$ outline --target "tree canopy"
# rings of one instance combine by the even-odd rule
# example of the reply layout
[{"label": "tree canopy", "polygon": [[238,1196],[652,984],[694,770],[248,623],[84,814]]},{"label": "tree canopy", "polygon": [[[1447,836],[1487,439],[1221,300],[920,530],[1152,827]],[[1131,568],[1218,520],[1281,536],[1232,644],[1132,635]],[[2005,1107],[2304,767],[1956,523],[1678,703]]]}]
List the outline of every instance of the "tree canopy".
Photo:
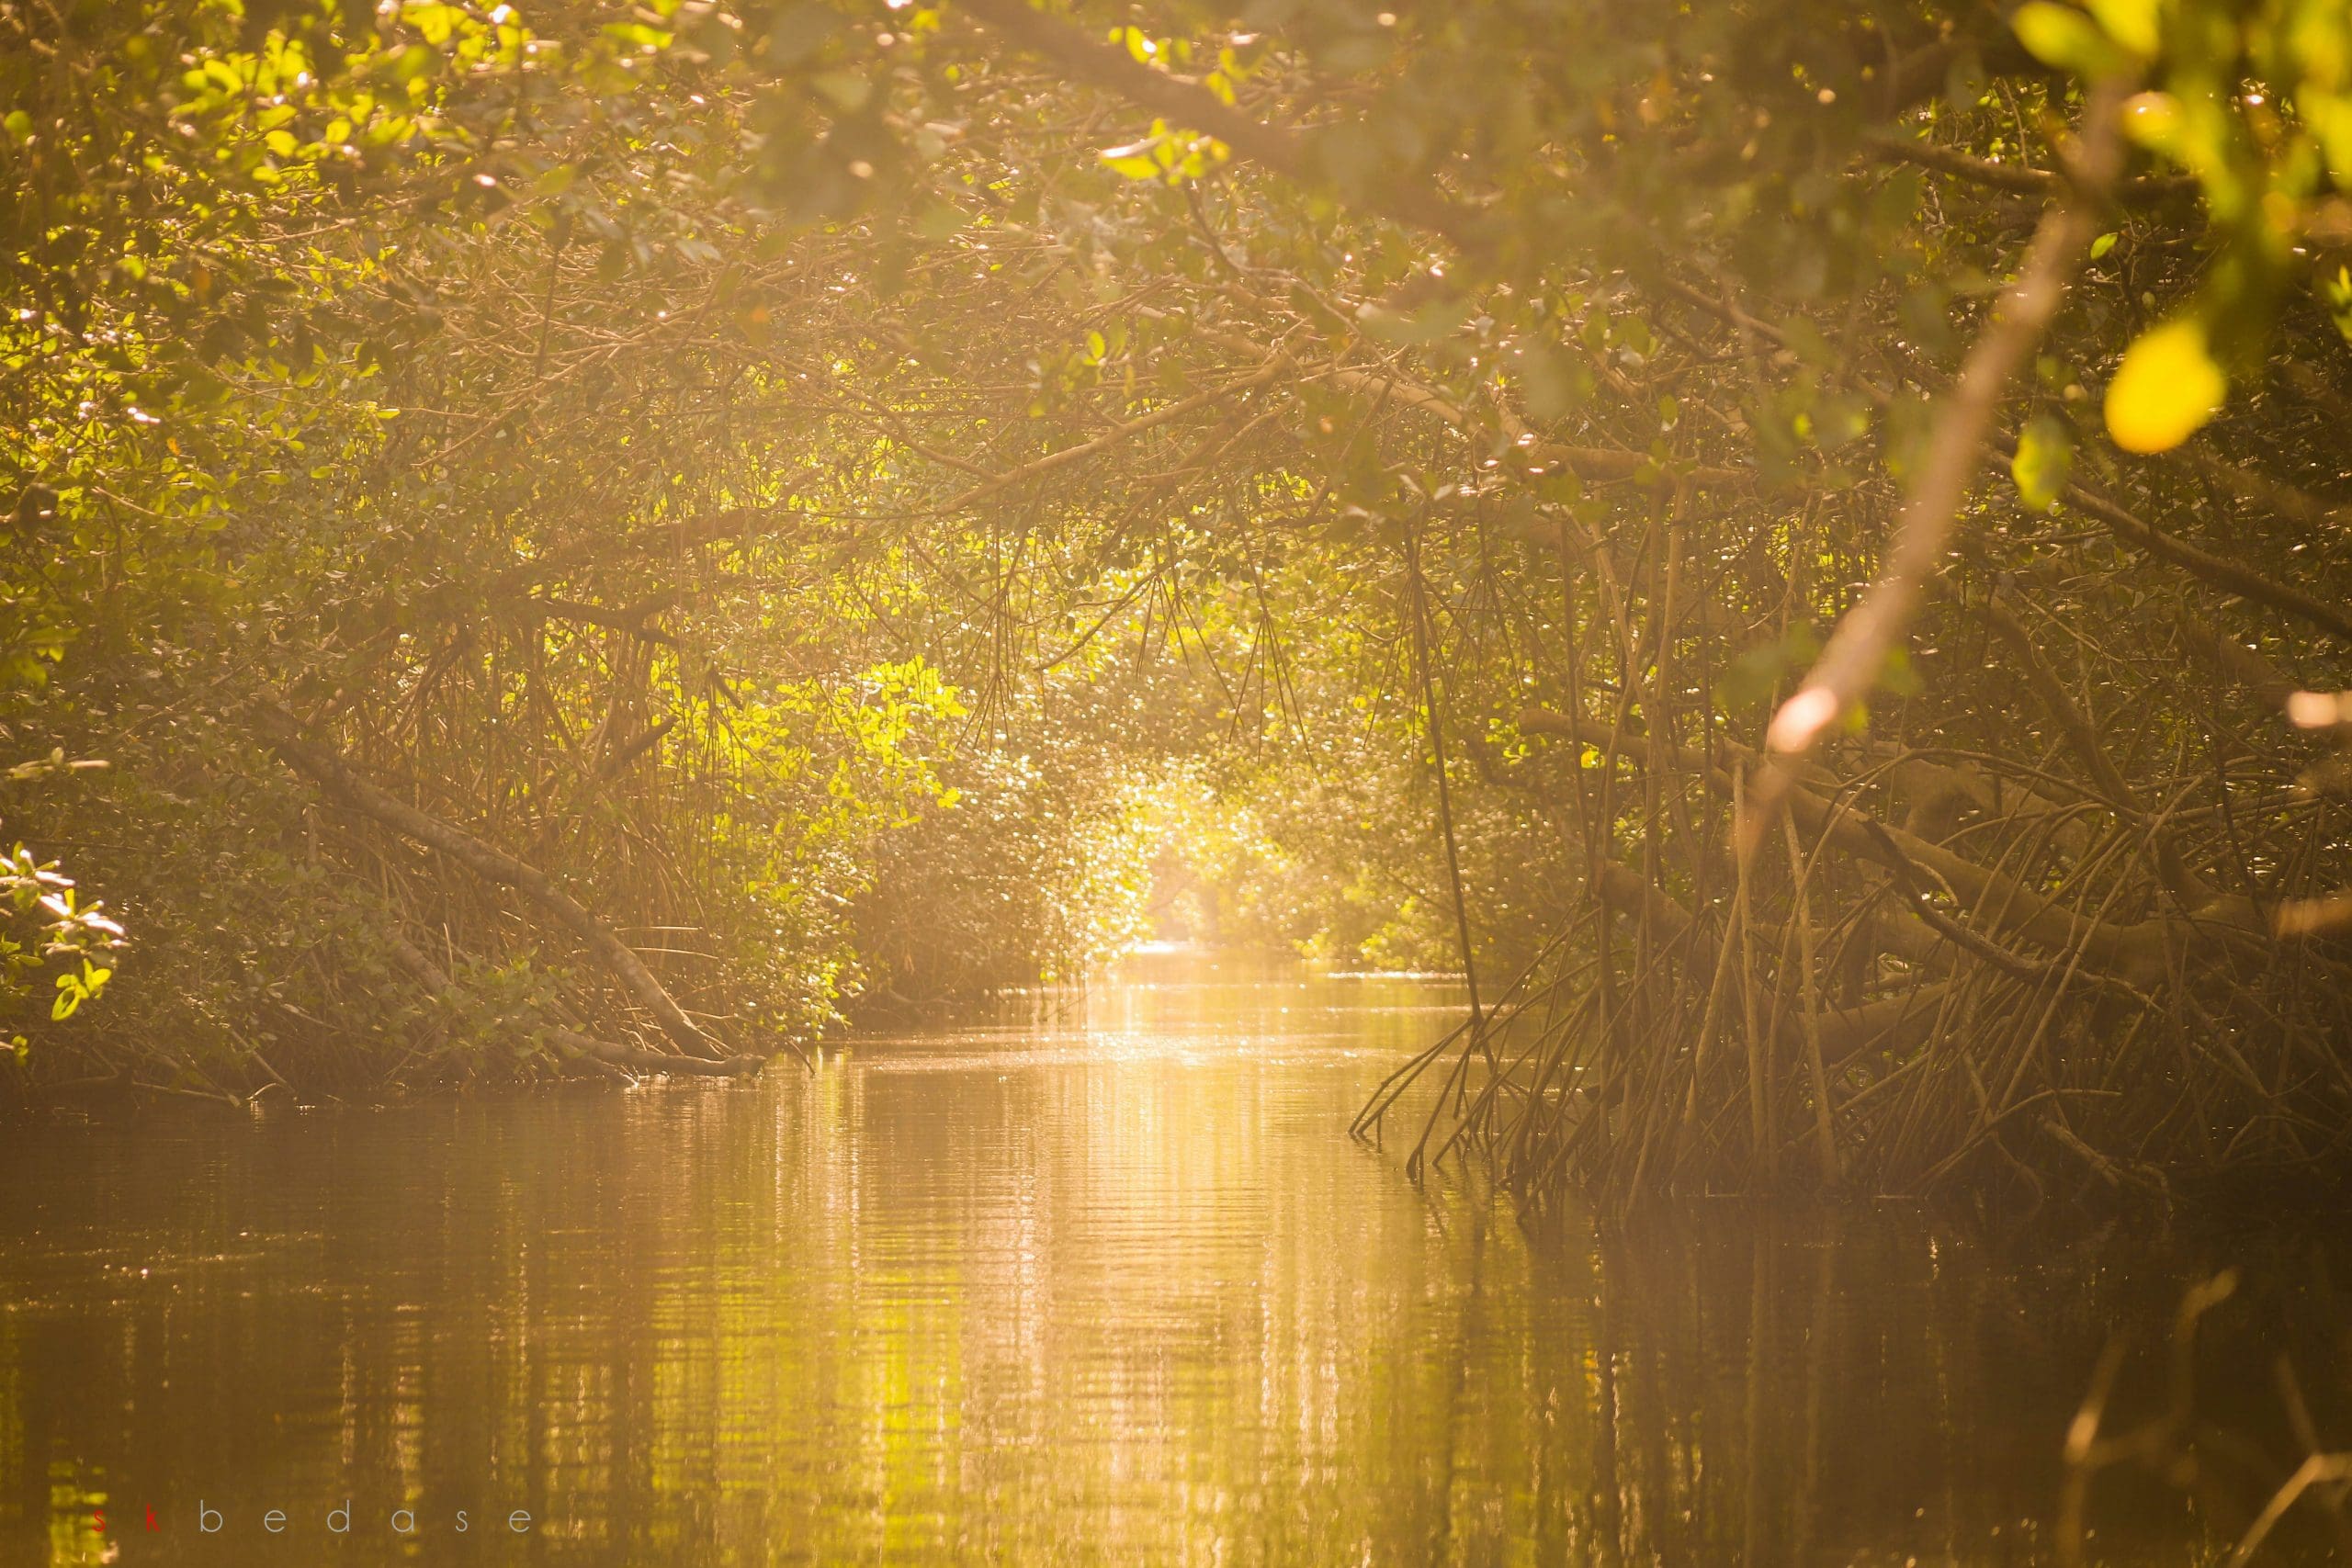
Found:
[{"label": "tree canopy", "polygon": [[2323,0],[1835,6],[1792,0],[1156,4],[320,5],[300,0],[6,0],[0,457],[16,499],[0,574],[0,725],[13,747],[10,974],[25,1092],[91,1078],[216,1098],[745,1064],[810,1043],[842,1010],[1069,975],[1130,939],[1180,852],[1217,930],[1343,961],[1466,969],[1472,1017],[1382,1091],[1362,1126],[1408,1116],[1415,1159],[1481,1152],[1527,1194],[1805,1183],[1921,1191],[1965,1176],[2132,1187],[2341,1157],[2346,1138],[2346,845],[2338,765],[2352,475],[2330,434],[2352,392],[2352,16]]}]

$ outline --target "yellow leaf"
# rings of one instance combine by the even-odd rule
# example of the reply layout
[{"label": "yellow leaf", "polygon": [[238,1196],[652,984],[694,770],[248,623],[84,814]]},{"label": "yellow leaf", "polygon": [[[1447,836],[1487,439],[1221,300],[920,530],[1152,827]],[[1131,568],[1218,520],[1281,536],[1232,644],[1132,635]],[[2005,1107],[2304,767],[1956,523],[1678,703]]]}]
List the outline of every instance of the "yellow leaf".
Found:
[{"label": "yellow leaf", "polygon": [[2105,411],[2109,434],[2126,451],[2146,454],[2164,452],[2179,445],[2221,410],[2228,391],[2225,375],[2211,355],[2203,323],[2185,318],[2148,330],[2130,345],[2107,392]]},{"label": "yellow leaf", "polygon": [[1102,151],[1098,155],[1101,162],[1130,179],[1153,179],[1159,176],[1161,168],[1153,156],[1159,145],[1156,140],[1133,143]]},{"label": "yellow leaf", "polygon": [[2087,0],[2090,10],[2109,37],[2143,58],[2154,58],[2160,49],[2160,26],[2158,0]]}]

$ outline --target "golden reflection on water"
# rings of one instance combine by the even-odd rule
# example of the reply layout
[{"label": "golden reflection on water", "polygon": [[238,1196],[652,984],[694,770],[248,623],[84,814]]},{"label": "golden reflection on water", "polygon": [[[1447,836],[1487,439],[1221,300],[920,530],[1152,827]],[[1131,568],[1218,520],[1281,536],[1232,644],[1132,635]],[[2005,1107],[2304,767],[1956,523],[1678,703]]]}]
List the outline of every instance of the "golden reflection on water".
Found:
[{"label": "golden reflection on water", "polygon": [[[1444,985],[1197,971],[1170,959],[1060,1020],[855,1043],[813,1074],[582,1097],[288,1116],[249,1127],[184,1122],[37,1131],[0,1159],[13,1198],[0,1280],[0,1540],[34,1561],[138,1562],[1080,1563],[2018,1562],[2041,1560],[2064,1418],[2113,1319],[2165,1310],[2170,1273],[2126,1290],[2099,1272],[1968,1258],[1916,1216],[1837,1221],[1699,1210],[1607,1242],[1577,1226],[1531,1241],[1502,1207],[1461,1187],[1415,1190],[1392,1157],[1347,1141],[1345,1121],[1372,1082],[1451,1021]],[[2125,1561],[2178,1559],[2181,1524],[2139,1498],[2107,1539]],[[103,1536],[87,1520],[96,1493],[116,1500]]]}]

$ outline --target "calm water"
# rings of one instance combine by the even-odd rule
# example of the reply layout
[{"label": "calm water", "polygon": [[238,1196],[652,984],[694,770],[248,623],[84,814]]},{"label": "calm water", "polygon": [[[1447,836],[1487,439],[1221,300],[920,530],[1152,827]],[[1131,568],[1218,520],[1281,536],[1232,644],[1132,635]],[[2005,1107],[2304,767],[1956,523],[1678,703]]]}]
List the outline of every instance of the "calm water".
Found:
[{"label": "calm water", "polygon": [[[1419,1191],[1343,1129],[1368,1086],[1449,1021],[1450,990],[1400,980],[1283,979],[1163,966],[1104,988],[1060,1022],[860,1043],[808,1077],[780,1070],[757,1083],[216,1122],[164,1113],[127,1123],[0,1131],[0,1560],[38,1562],[760,1563],[2028,1562],[2047,1560],[2063,1431],[2101,1347],[2120,1328],[2152,1340],[2185,1283],[2223,1260],[2247,1263],[2249,1282],[2208,1335],[2208,1411],[2253,1448],[2277,1440],[2270,1358],[2289,1346],[2324,1425],[2343,1411],[2346,1322],[2328,1285],[2344,1249],[2308,1230],[2177,1236],[2154,1224],[1991,1250],[1909,1209],[1808,1218],[1726,1206],[1684,1210],[1604,1239],[1578,1224],[1531,1239],[1500,1207],[1457,1188]],[[2098,1494],[2100,1561],[2197,1562],[2198,1517],[2171,1492],[2122,1481]],[[2159,1379],[2150,1356],[2127,1365],[2120,1404],[2147,1408]],[[2318,1535],[2290,1535],[2281,1561],[2310,1561]]]}]

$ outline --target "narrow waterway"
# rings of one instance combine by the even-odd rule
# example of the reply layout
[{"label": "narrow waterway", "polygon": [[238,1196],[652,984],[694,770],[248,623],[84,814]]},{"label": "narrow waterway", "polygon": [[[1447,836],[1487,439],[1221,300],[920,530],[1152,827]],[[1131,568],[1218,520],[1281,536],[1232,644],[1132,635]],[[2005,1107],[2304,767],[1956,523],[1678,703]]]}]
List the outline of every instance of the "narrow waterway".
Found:
[{"label": "narrow waterway", "polygon": [[[2304,1229],[2172,1231],[2152,1223],[1998,1248],[1907,1206],[1806,1216],[1701,1204],[1607,1235],[1571,1222],[1534,1237],[1474,1186],[1407,1183],[1396,1156],[1351,1143],[1345,1122],[1373,1082],[1454,1016],[1450,986],[1142,961],[1054,1018],[855,1042],[808,1077],[780,1068],[758,1082],[222,1119],[181,1114],[0,1131],[0,1561],[40,1562],[1086,1563],[2024,1562],[2050,1560],[2064,1428],[2110,1336],[2137,1335],[2114,1402],[2123,1422],[2158,1403],[2163,1329],[2186,1283],[2234,1261],[2247,1282],[2208,1325],[2199,1414],[2264,1446],[2275,1356],[2289,1349],[2323,1423],[2344,1406],[2346,1316],[2328,1290],[2344,1248]],[[2211,1555],[2187,1494],[2121,1476],[2094,1494],[2097,1561],[2182,1563]]]}]

